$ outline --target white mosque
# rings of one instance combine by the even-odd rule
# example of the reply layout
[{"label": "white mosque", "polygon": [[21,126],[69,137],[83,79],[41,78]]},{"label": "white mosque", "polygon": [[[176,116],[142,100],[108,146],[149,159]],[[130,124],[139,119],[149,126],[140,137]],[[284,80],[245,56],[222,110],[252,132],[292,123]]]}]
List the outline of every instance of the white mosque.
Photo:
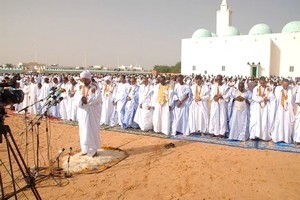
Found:
[{"label": "white mosque", "polygon": [[204,29],[198,29],[193,33],[192,38],[182,39],[182,43],[181,62],[182,62],[181,73],[185,75],[196,74],[211,74],[215,75],[220,74],[228,76],[238,75],[259,77],[260,76],[268,76],[272,75],[288,77],[300,77],[300,21],[292,21],[284,26],[281,33],[272,33],[271,27],[263,23],[254,25],[250,30],[248,35],[241,35],[238,29],[231,24],[232,12],[228,6],[227,1],[223,0],[217,13],[216,34]]}]

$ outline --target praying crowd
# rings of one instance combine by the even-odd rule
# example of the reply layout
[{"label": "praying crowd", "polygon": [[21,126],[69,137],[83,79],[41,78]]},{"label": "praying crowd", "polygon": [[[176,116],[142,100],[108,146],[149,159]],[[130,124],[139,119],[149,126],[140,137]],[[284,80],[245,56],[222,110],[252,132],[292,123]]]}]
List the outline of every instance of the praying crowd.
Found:
[{"label": "praying crowd", "polygon": [[[300,143],[300,83],[298,79],[278,77],[263,77],[258,78],[237,76],[232,77],[207,75],[193,75],[189,76],[177,75],[162,75],[154,76],[150,75],[98,74],[93,74],[90,85],[91,93],[97,93],[100,98],[96,105],[89,112],[102,113],[98,125],[119,126],[124,129],[130,128],[139,129],[143,131],[152,131],[170,136],[182,135],[187,136],[194,134],[208,135],[242,141],[250,139],[257,139],[268,141],[290,143]],[[75,97],[79,93],[86,93],[82,88],[83,82],[79,74],[31,75],[22,74],[18,86],[24,93],[24,99],[22,103],[13,105],[16,113],[29,105],[27,113],[41,115],[47,113],[47,115],[65,120],[78,121],[78,104]],[[8,82],[12,75],[4,73],[0,78],[0,82]],[[55,94],[62,98],[58,101],[53,101],[51,97]],[[88,96],[88,93],[80,95]]]}]

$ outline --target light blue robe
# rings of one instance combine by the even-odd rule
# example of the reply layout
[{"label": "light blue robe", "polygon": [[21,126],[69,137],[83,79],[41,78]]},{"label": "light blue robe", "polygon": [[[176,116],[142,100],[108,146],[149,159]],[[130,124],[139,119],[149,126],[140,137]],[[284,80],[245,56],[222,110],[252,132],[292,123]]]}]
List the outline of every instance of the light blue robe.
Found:
[{"label": "light blue robe", "polygon": [[[139,95],[138,90],[139,92],[139,87],[136,85],[130,85],[127,90],[126,92],[127,96],[131,98],[131,100],[126,100],[122,109],[121,110],[121,116],[122,128],[126,129],[127,128],[131,127],[133,128],[137,128],[139,127],[137,123],[135,122],[134,121],[134,117],[139,104]],[[131,86],[133,88],[130,90]]]}]

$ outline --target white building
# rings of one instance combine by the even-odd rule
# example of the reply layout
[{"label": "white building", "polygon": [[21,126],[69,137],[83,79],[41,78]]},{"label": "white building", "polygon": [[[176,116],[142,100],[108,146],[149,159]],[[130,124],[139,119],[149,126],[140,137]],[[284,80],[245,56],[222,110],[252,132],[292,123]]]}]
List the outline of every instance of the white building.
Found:
[{"label": "white building", "polygon": [[300,21],[292,21],[284,26],[281,33],[272,33],[272,28],[263,23],[255,25],[251,28],[248,35],[241,35],[238,29],[231,24],[231,20],[232,12],[229,8],[226,0],[222,0],[221,7],[217,12],[217,28],[216,26],[217,35],[205,29],[199,29],[195,31],[191,38],[182,40],[181,63],[182,61],[181,73],[185,75],[194,74],[220,74],[234,76],[232,75],[255,76],[255,77],[272,75],[283,76],[300,77]]}]

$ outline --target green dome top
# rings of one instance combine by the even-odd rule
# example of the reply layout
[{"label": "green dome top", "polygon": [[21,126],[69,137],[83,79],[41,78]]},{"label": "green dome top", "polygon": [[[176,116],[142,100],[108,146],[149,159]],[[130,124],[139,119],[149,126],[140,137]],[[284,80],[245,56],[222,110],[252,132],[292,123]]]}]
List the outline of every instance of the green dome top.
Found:
[{"label": "green dome top", "polygon": [[282,32],[283,33],[289,33],[300,32],[300,21],[294,21],[290,22],[283,27]]},{"label": "green dome top", "polygon": [[212,37],[212,36],[211,32],[206,29],[199,29],[193,33],[192,38],[195,39],[208,37]]},{"label": "green dome top", "polygon": [[225,30],[224,35],[227,36],[233,36],[240,35],[240,31],[235,27],[233,26],[228,26]]},{"label": "green dome top", "polygon": [[253,26],[249,32],[249,35],[256,35],[271,34],[272,32],[272,31],[271,27],[265,24],[255,24],[257,25]]}]

